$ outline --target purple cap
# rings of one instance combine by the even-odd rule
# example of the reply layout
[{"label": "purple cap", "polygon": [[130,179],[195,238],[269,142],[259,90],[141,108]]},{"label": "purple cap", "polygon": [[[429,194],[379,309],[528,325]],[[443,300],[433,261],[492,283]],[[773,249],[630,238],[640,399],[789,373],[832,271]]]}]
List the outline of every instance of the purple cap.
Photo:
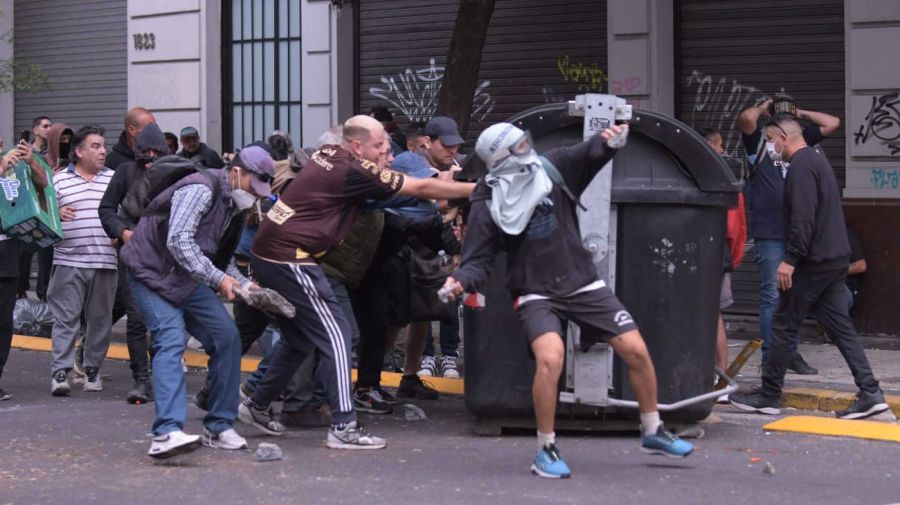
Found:
[{"label": "purple cap", "polygon": [[265,198],[271,196],[271,183],[274,177],[274,172],[275,168],[273,159],[265,150],[260,147],[252,145],[241,150],[234,159],[233,164],[254,173],[251,184],[254,192],[259,196]]}]

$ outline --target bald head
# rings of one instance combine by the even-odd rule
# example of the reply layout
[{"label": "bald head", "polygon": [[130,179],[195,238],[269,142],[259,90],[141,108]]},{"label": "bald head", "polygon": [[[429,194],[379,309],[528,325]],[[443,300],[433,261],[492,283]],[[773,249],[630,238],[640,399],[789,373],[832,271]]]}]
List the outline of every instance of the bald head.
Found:
[{"label": "bald head", "polygon": [[356,157],[377,163],[383,149],[386,139],[384,128],[378,120],[366,115],[357,115],[346,120],[343,125],[343,141],[342,146],[349,151]]},{"label": "bald head", "polygon": [[141,107],[136,107],[131,109],[126,113],[124,123],[127,140],[130,146],[134,149],[137,136],[138,136],[147,124],[156,122],[155,118],[151,112],[145,108]]}]

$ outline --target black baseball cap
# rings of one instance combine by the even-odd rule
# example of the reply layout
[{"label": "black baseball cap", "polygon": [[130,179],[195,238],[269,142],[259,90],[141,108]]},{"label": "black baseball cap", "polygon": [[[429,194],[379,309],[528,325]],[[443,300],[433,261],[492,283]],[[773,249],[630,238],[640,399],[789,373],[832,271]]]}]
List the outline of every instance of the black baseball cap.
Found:
[{"label": "black baseball cap", "polygon": [[426,124],[424,130],[425,134],[432,137],[438,137],[442,144],[449,146],[456,146],[464,143],[464,138],[459,134],[457,122],[451,118],[443,116],[437,116],[430,119]]}]

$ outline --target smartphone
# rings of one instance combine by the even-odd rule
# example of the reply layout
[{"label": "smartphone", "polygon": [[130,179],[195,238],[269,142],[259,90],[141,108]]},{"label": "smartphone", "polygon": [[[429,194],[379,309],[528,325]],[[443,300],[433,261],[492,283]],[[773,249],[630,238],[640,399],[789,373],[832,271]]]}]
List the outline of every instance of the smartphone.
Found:
[{"label": "smartphone", "polygon": [[26,129],[22,131],[19,138],[19,142],[23,141],[23,139],[26,143],[30,143],[30,141],[31,131]]}]

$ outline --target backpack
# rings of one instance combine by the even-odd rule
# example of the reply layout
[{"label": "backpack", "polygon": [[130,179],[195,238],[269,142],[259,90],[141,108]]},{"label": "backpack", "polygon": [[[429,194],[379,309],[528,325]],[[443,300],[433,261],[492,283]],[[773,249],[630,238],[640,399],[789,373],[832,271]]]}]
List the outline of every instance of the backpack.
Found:
[{"label": "backpack", "polygon": [[[147,207],[158,195],[173,184],[185,177],[197,173],[203,173],[210,179],[214,202],[218,199],[219,186],[214,176],[201,166],[193,161],[176,155],[167,155],[153,162],[143,175],[128,191],[121,204],[121,208],[126,217],[137,223],[144,214]],[[168,214],[169,207],[160,210],[160,214]]]},{"label": "backpack", "polygon": [[588,209],[583,205],[578,197],[573,193],[564,180],[560,172],[550,160],[543,156],[539,156],[541,164],[545,172],[554,184],[558,186],[571,201],[584,211]]}]

